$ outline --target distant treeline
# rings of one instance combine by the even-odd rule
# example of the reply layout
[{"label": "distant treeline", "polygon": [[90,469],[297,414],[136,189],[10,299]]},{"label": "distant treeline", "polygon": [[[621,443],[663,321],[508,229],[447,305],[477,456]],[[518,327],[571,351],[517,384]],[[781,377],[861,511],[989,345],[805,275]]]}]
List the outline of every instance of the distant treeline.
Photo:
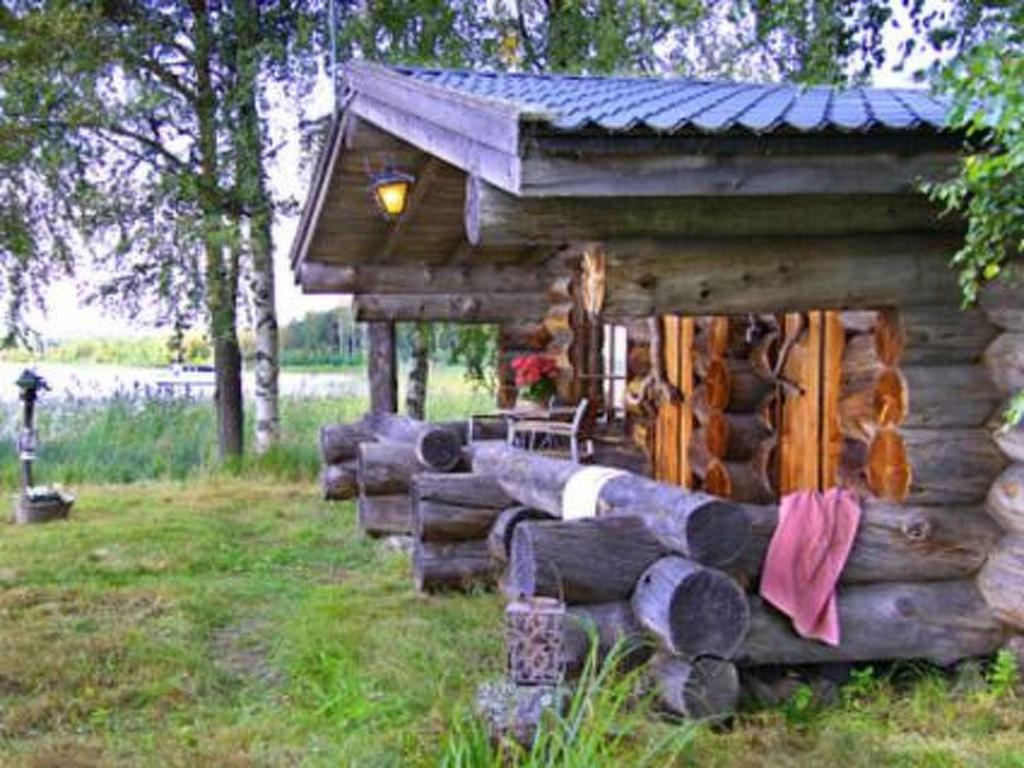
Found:
[{"label": "distant treeline", "polygon": [[[207,364],[212,362],[212,349],[207,336],[201,330],[191,329],[159,335],[115,338],[104,337],[43,342],[35,350],[13,349],[0,351],[0,360],[30,363],[39,361],[75,364],[106,364],[145,367],[162,367],[179,360],[186,363]],[[310,313],[282,327],[280,337],[282,366],[287,367],[358,367],[364,363],[366,347],[364,327],[355,322],[350,307]],[[460,326],[443,322],[432,326],[431,358],[437,362],[449,365],[462,364],[471,379],[485,382],[489,379],[495,355],[496,333],[494,327],[485,325]],[[413,323],[403,323],[398,326],[398,353],[403,361],[411,356]],[[240,343],[245,360],[251,360],[254,348],[252,332],[245,328],[240,334]]]},{"label": "distant treeline", "polygon": [[[282,328],[281,337],[282,362],[286,366],[358,366],[364,362],[366,347],[364,326],[355,322],[350,308],[340,308],[332,311],[307,313],[303,318],[291,322]],[[462,364],[471,378],[482,381],[487,379],[496,355],[496,328],[488,325],[461,325],[449,323],[436,323],[431,326],[431,358],[437,362],[451,365]],[[412,353],[412,335],[414,323],[399,323],[397,331],[398,354],[402,360],[408,360]]]}]

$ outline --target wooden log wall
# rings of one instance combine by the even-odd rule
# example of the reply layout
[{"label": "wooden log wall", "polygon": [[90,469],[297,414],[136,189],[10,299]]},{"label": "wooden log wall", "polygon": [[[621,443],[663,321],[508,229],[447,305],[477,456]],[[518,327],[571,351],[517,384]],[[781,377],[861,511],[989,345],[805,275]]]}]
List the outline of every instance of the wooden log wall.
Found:
[{"label": "wooden log wall", "polygon": [[[996,550],[990,555],[977,580],[981,593],[1000,619],[1013,627],[1016,633],[1024,633],[1024,425],[1009,427],[996,420],[992,425],[995,442],[1008,465],[995,480],[987,492],[986,507],[1005,533]],[[1024,388],[1024,290],[1019,284],[1014,288],[998,286],[983,297],[982,305],[986,318],[1000,330],[985,350],[983,362],[989,373],[994,386],[1002,396],[1011,396]]]},{"label": "wooden log wall", "polygon": [[1015,362],[1015,331],[996,338],[998,328],[979,310],[963,312],[943,307],[915,307],[902,310],[811,312],[739,317],[662,317],[665,376],[684,394],[679,403],[662,403],[655,415],[654,463],[657,478],[745,502],[762,503],[794,490],[842,485],[869,497],[917,505],[971,505],[979,502],[1006,461],[987,425],[1005,393]]}]

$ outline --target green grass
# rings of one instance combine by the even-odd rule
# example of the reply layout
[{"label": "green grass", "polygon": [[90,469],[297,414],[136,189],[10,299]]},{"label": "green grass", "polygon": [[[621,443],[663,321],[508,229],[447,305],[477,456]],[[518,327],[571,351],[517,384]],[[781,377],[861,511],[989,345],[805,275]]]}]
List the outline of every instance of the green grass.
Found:
[{"label": "green grass", "polygon": [[[362,399],[285,401],[283,443],[269,455],[223,472],[212,469],[213,422],[210,404],[161,405],[124,400],[93,409],[45,408],[39,477],[71,483],[79,498],[70,522],[38,527],[0,526],[0,765],[30,768],[105,766],[444,766],[448,768],[657,766],[987,766],[1024,768],[1024,708],[1014,692],[1015,673],[1003,663],[976,686],[948,680],[929,669],[901,667],[889,677],[860,672],[835,706],[820,708],[801,694],[779,709],[745,712],[727,729],[673,725],[652,717],[647,700],[635,696],[637,680],[593,668],[566,718],[549,723],[539,748],[529,755],[498,755],[469,713],[477,684],[501,674],[502,603],[495,595],[422,596],[412,590],[407,556],[359,534],[352,505],[320,502],[313,479],[318,466],[314,436],[322,422],[353,419],[366,408]],[[486,394],[468,392],[457,371],[441,370],[432,381],[430,417],[452,418],[489,406]],[[10,484],[16,472],[13,454],[4,440],[0,476]]]},{"label": "green grass", "polygon": [[[501,673],[501,600],[492,595],[422,597],[412,590],[407,557],[357,533],[352,505],[319,502],[310,484],[220,476],[197,480],[81,488],[72,521],[37,527],[0,526],[0,765],[15,768],[49,766],[437,766],[490,768],[497,760],[468,713],[477,683]],[[805,703],[741,715],[728,730],[683,727],[653,720],[612,677],[593,683],[563,724],[554,723],[544,753],[522,758],[519,765],[570,768],[640,765],[643,754],[658,755],[648,766],[1024,766],[1024,706],[996,681],[962,688],[925,669],[905,679],[861,676],[837,706],[820,709]]]}]

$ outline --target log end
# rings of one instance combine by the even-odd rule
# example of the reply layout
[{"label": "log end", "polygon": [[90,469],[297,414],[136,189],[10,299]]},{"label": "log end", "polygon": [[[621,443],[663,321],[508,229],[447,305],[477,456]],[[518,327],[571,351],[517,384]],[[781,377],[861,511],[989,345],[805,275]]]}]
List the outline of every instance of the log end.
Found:
[{"label": "log end", "polygon": [[450,472],[457,468],[461,462],[463,457],[462,439],[454,430],[444,428],[427,429],[419,438],[416,445],[416,456],[421,463],[439,472]]},{"label": "log end", "polygon": [[687,519],[686,528],[687,550],[691,558],[703,564],[718,566],[724,566],[737,560],[746,549],[751,533],[751,523],[742,506],[724,499],[708,501],[692,512]]},{"label": "log end", "polygon": [[709,569],[705,569],[688,581],[685,588],[677,589],[673,595],[669,610],[673,644],[679,651],[689,656],[711,655],[729,659],[737,653],[745,636],[749,623],[749,606],[743,591],[733,579],[723,573]]},{"label": "log end", "polygon": [[735,665],[727,661],[706,657],[690,662],[668,655],[660,655],[652,662],[651,673],[660,705],[673,715],[688,719],[717,721],[727,717],[735,712],[740,696],[739,676]]}]

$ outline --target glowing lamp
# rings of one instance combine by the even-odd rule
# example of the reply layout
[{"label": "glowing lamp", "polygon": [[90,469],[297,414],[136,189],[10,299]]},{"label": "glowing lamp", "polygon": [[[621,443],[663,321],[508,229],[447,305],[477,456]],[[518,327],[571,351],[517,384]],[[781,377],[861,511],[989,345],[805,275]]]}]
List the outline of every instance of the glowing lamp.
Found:
[{"label": "glowing lamp", "polygon": [[393,170],[389,170],[373,175],[372,186],[374,199],[379,209],[384,216],[391,219],[401,216],[406,209],[408,194],[411,187],[415,180],[413,176]]}]

